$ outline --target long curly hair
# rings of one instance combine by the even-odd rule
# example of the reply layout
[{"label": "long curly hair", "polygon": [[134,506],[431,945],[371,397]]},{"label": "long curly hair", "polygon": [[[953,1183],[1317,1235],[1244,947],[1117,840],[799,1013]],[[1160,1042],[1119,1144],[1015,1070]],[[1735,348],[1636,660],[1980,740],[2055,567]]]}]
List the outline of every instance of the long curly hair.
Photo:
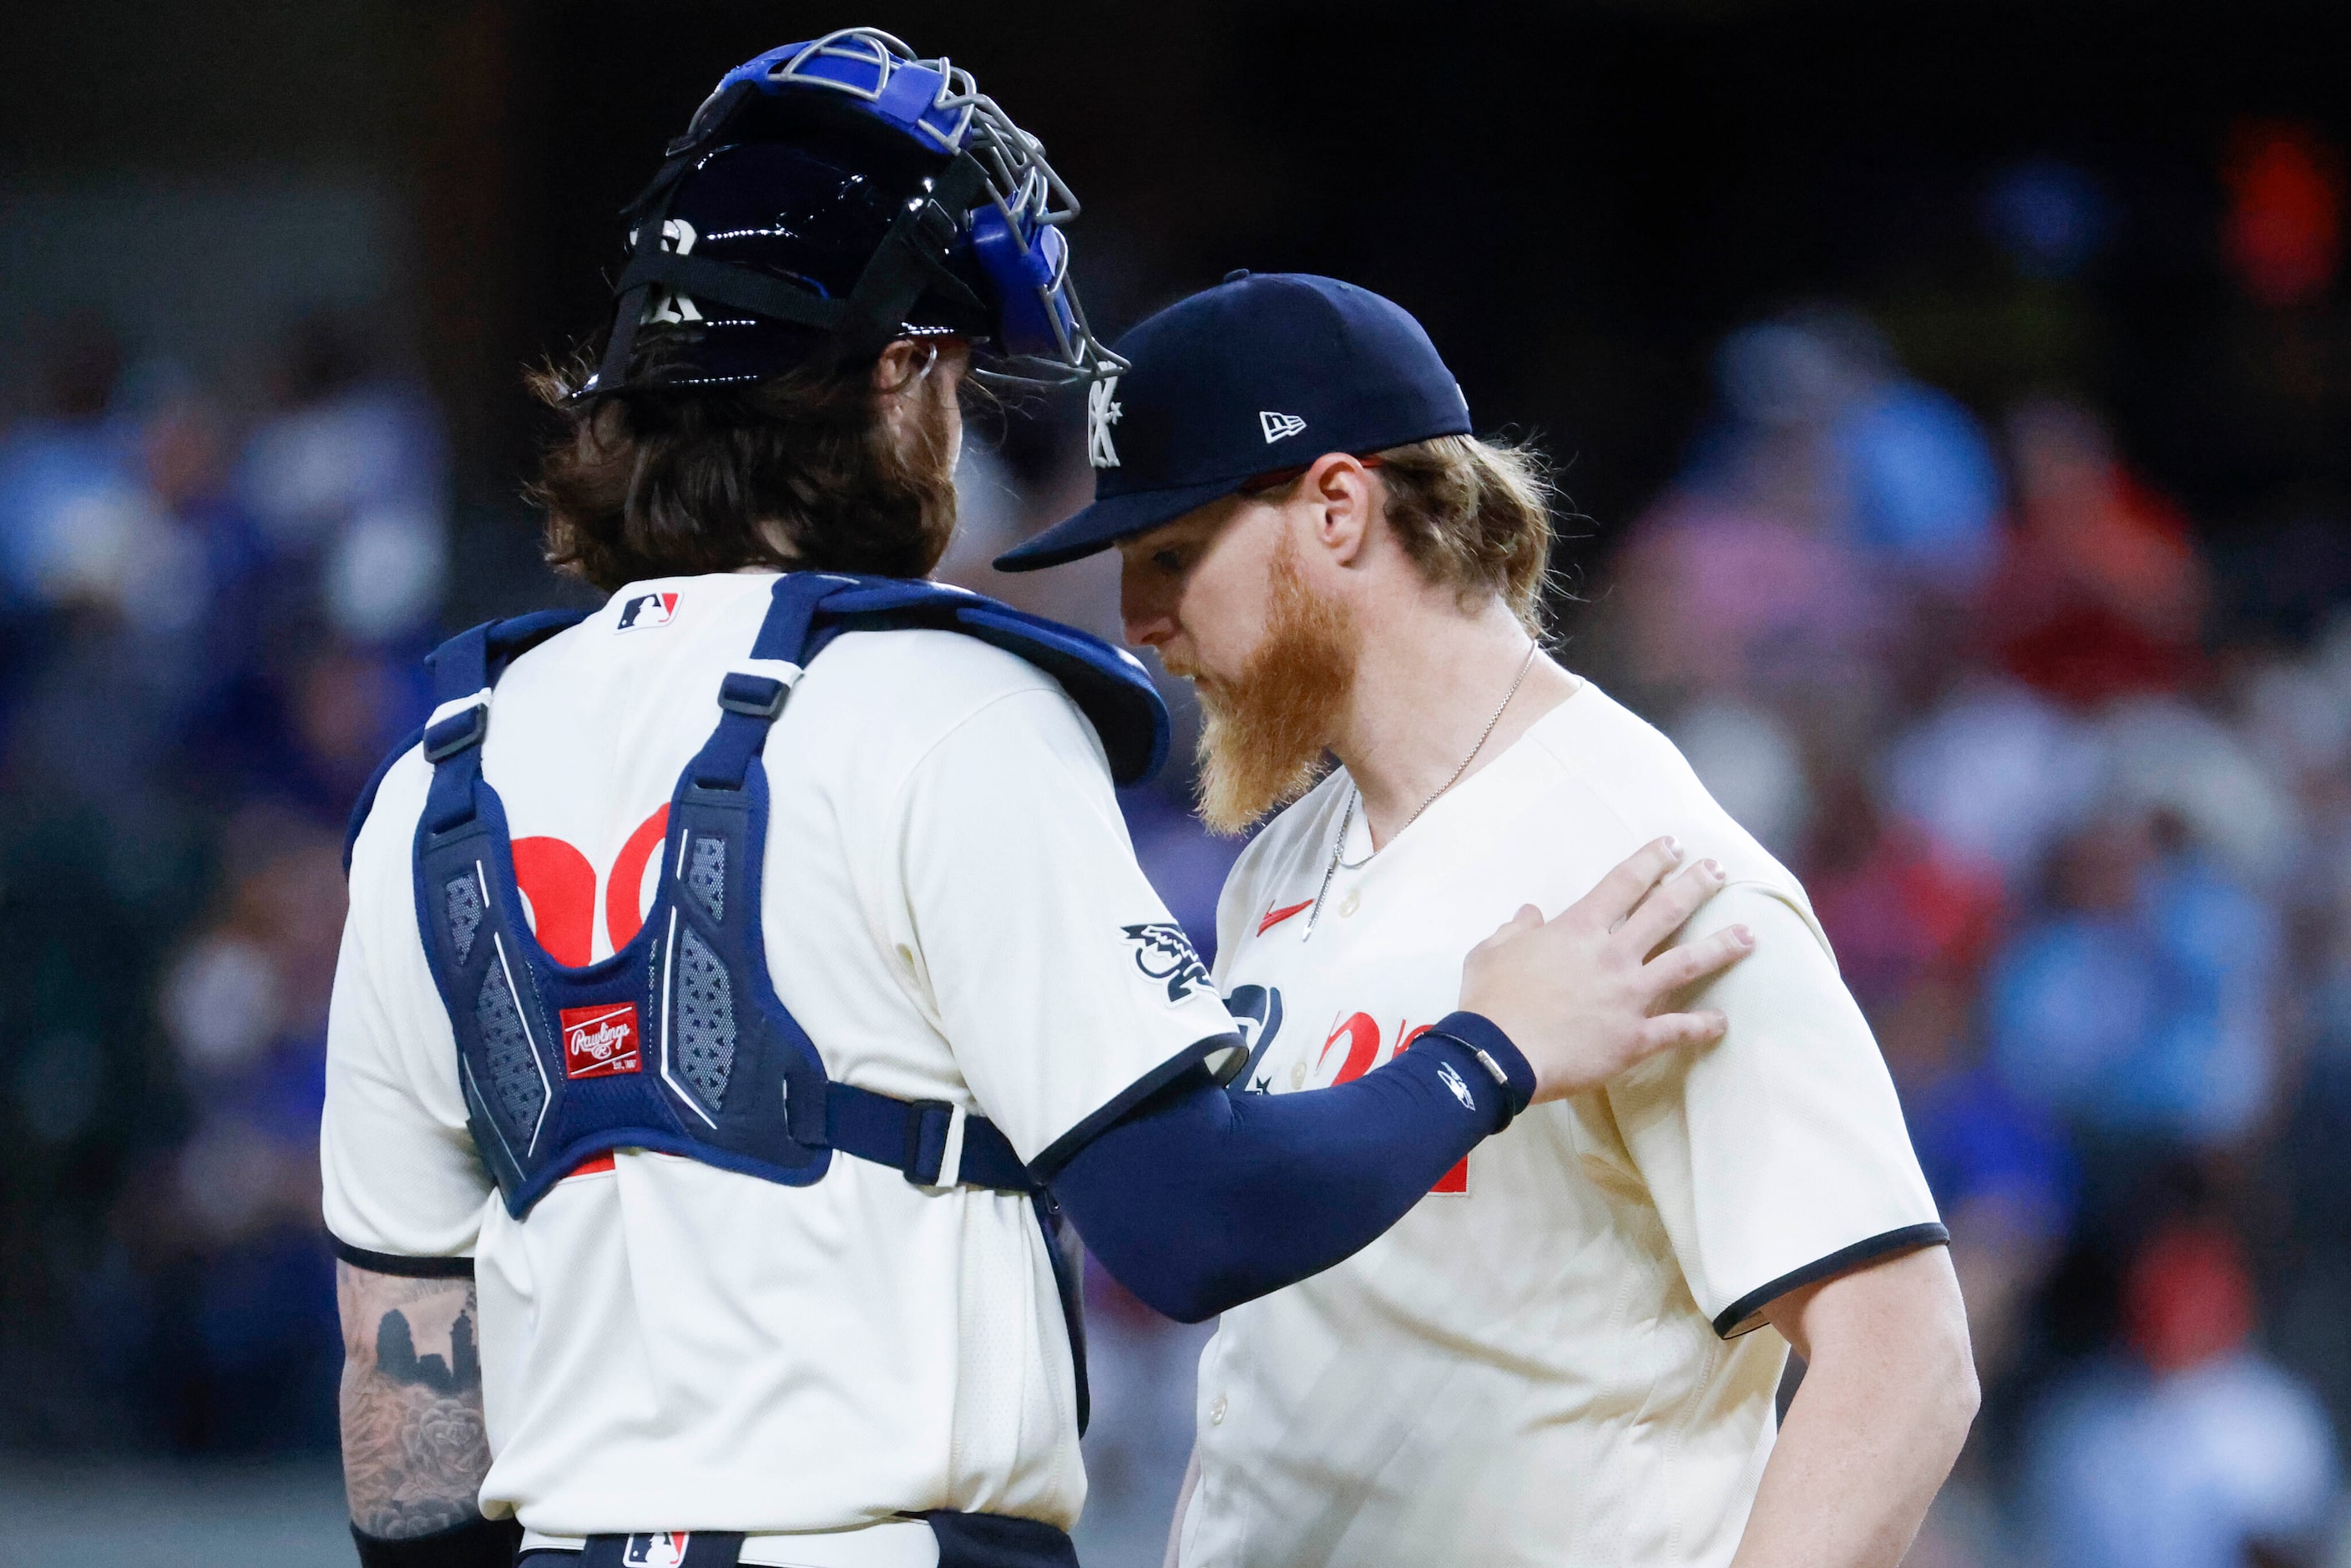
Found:
[{"label": "long curly hair", "polygon": [[956,516],[947,391],[935,380],[916,389],[919,439],[904,451],[883,425],[870,354],[818,360],[778,376],[739,387],[657,386],[574,402],[571,391],[591,368],[585,359],[532,374],[532,390],[561,416],[562,430],[545,448],[528,496],[546,510],[545,555],[551,566],[606,591],[642,579],[768,567],[921,577],[935,566],[950,542]]}]

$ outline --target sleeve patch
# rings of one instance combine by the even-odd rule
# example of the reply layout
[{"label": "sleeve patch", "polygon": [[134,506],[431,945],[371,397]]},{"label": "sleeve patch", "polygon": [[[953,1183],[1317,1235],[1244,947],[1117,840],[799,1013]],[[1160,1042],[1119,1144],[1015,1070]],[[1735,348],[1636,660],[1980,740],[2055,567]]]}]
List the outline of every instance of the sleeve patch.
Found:
[{"label": "sleeve patch", "polygon": [[1134,949],[1134,964],[1143,975],[1165,986],[1167,1002],[1172,1006],[1182,1002],[1197,991],[1214,992],[1207,968],[1181,926],[1171,921],[1122,926],[1124,937]]}]

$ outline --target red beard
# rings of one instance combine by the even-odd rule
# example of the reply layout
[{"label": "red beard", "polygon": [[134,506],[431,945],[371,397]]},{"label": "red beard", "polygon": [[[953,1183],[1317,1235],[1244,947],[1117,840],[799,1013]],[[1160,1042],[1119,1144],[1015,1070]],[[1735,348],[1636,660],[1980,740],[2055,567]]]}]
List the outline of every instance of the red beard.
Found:
[{"label": "red beard", "polygon": [[1350,606],[1318,594],[1306,580],[1294,547],[1285,535],[1273,558],[1269,620],[1263,640],[1238,678],[1228,681],[1205,672],[1187,660],[1168,660],[1170,673],[1194,680],[1204,715],[1198,745],[1200,815],[1213,832],[1238,835],[1260,818],[1305,794],[1327,768],[1326,749],[1337,728],[1353,684],[1360,642]]}]

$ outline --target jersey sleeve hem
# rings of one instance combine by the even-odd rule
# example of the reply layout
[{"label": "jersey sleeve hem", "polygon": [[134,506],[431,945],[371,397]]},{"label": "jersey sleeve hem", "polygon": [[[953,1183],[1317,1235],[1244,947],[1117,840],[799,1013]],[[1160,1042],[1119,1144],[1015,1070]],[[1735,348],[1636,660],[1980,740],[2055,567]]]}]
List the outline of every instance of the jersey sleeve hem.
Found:
[{"label": "jersey sleeve hem", "polygon": [[1944,1224],[1930,1222],[1900,1228],[1855,1242],[1782,1276],[1740,1298],[1715,1318],[1712,1325],[1719,1337],[1728,1340],[1762,1325],[1761,1309],[1790,1291],[1833,1278],[1864,1264],[1926,1247],[1949,1244],[1949,1235]]},{"label": "jersey sleeve hem", "polygon": [[1081,1148],[1185,1072],[1222,1051],[1236,1050],[1243,1044],[1238,1032],[1228,1031],[1204,1038],[1181,1051],[1126,1087],[1056,1139],[1028,1166],[1029,1173],[1039,1181],[1049,1182]]},{"label": "jersey sleeve hem", "polygon": [[352,1266],[378,1273],[399,1277],[434,1279],[475,1278],[475,1260],[469,1257],[417,1257],[382,1253],[355,1247],[337,1238],[332,1243],[336,1257]]}]

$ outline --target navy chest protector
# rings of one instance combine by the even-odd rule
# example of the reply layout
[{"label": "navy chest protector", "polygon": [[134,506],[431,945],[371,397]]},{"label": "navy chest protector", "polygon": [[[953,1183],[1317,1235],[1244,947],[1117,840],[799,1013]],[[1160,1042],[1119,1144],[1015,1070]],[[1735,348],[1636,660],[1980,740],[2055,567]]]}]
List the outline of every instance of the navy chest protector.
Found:
[{"label": "navy chest protector", "polygon": [[1166,714],[1140,663],[1099,640],[958,590],[916,581],[798,572],[781,577],[748,660],[709,694],[716,724],[674,787],[655,897],[637,936],[604,960],[579,968],[558,964],[540,947],[525,918],[502,802],[481,771],[490,690],[509,660],[580,617],[550,613],[475,628],[430,655],[442,716],[423,736],[433,780],[414,841],[415,895],[424,949],[455,1030],[472,1134],[510,1213],[518,1218],[580,1163],[620,1147],[659,1150],[793,1186],[820,1181],[836,1152],[893,1166],[921,1186],[967,1185],[1035,1195],[1040,1189],[998,1129],[943,1103],[902,1101],[829,1080],[818,1050],[777,996],[765,963],[761,920],[768,785],[760,756],[801,672],[841,632],[921,627],[953,630],[1013,651],[1056,676],[1093,721],[1122,783],[1155,772],[1168,745]]}]

